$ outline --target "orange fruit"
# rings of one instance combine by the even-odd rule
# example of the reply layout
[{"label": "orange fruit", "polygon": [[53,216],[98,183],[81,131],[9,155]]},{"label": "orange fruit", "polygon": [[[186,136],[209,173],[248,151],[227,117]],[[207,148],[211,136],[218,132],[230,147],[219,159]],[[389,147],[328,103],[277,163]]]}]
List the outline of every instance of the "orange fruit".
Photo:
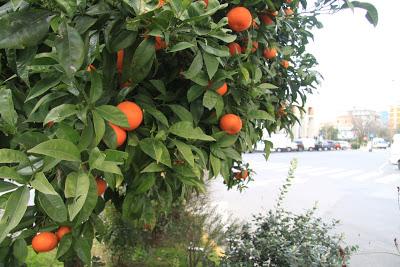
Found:
[{"label": "orange fruit", "polygon": [[67,226],[63,226],[59,227],[56,233],[56,235],[59,241],[61,240],[64,235],[71,232],[71,228]]},{"label": "orange fruit", "polygon": [[107,188],[107,184],[106,181],[100,178],[96,178],[97,190],[98,197],[99,196],[103,195]]},{"label": "orange fruit", "polygon": [[37,253],[42,252],[47,252],[52,250],[57,246],[58,242],[57,236],[54,233],[50,232],[41,232],[36,235],[32,240],[32,247]]},{"label": "orange fruit", "polygon": [[204,0],[206,6],[205,6],[207,9],[208,5],[208,0]]},{"label": "orange fruit", "polygon": [[286,69],[289,67],[289,63],[288,60],[282,60],[281,62],[281,66]]},{"label": "orange fruit", "polygon": [[261,21],[266,25],[272,25],[274,22],[272,18],[271,19],[270,15],[266,14],[264,14],[260,16]]},{"label": "orange fruit", "polygon": [[122,49],[117,52],[117,69],[118,73],[122,73],[123,67],[124,51],[123,49]]},{"label": "orange fruit", "polygon": [[[256,52],[259,46],[258,42],[257,41],[253,41],[252,44],[251,52],[253,53]],[[242,53],[245,53],[246,49],[247,49],[247,40],[244,40],[246,43],[245,45],[241,47],[242,51]]]},{"label": "orange fruit", "polygon": [[125,141],[127,136],[125,131],[119,127],[111,123],[109,123],[110,127],[114,130],[116,137],[116,142],[118,147],[124,144]]},{"label": "orange fruit", "polygon": [[165,5],[165,0],[159,0],[158,5],[158,7],[163,7],[161,6]]},{"label": "orange fruit", "polygon": [[239,44],[235,42],[228,44],[228,46],[231,56],[233,56],[237,55],[241,53],[241,48]]},{"label": "orange fruit", "polygon": [[127,131],[131,131],[139,127],[143,119],[143,114],[142,110],[136,103],[129,101],[124,101],[117,105],[117,108],[121,110],[126,116],[128,120],[128,122],[130,126],[129,128],[121,128]]},{"label": "orange fruit", "polygon": [[90,63],[86,70],[89,72],[93,71],[91,70],[96,70],[96,68],[91,64]]},{"label": "orange fruit", "polygon": [[287,4],[291,4],[292,2],[292,0],[287,0],[285,1]]},{"label": "orange fruit", "polygon": [[227,15],[229,28],[230,27],[233,31],[240,32],[246,30],[252,25],[253,18],[250,12],[247,8],[241,7],[235,7],[229,11]]},{"label": "orange fruit", "polygon": [[277,55],[277,50],[274,48],[267,48],[263,51],[265,52],[263,53],[265,58],[268,59],[272,59],[276,57]]},{"label": "orange fruit", "polygon": [[220,120],[219,125],[221,129],[222,130],[231,135],[237,134],[241,130],[242,126],[242,121],[239,116],[238,116],[234,114],[226,114],[222,116]]},{"label": "orange fruit", "polygon": [[234,175],[236,179],[241,179],[245,180],[249,175],[248,170],[243,170],[240,172],[235,172]]},{"label": "orange fruit", "polygon": [[49,121],[46,125],[46,127],[50,128],[54,125],[54,121]]},{"label": "orange fruit", "polygon": [[215,91],[217,92],[217,93],[222,96],[226,94],[228,90],[228,87],[226,83],[225,83]]},{"label": "orange fruit", "polygon": [[288,7],[289,8],[284,9],[285,14],[286,16],[290,16],[294,14],[293,10],[292,9]]},{"label": "orange fruit", "polygon": [[160,36],[156,36],[155,39],[155,47],[156,51],[167,48],[167,44],[166,43]]}]

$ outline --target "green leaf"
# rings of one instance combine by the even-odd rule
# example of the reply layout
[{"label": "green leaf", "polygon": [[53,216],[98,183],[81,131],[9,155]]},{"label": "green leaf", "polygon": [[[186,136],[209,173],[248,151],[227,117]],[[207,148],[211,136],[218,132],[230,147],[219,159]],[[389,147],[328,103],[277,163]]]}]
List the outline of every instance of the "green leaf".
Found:
[{"label": "green leaf", "polygon": [[188,102],[192,102],[199,97],[204,93],[204,87],[200,85],[194,84],[196,85],[191,86],[187,93],[187,96]]},{"label": "green leaf", "polygon": [[65,206],[62,198],[57,194],[55,195],[51,194],[53,195],[44,194],[40,192],[38,192],[37,196],[41,207],[49,217],[53,220],[57,222],[65,222],[67,219],[67,210]]},{"label": "green leaf", "polygon": [[93,211],[96,206],[98,198],[97,191],[97,185],[95,179],[92,179],[92,177],[89,177],[89,184],[90,182],[88,193],[84,205],[79,213],[76,217],[74,222],[75,226],[79,226],[84,222],[88,220]]},{"label": "green leaf", "polygon": [[17,121],[18,116],[14,108],[13,98],[12,97],[12,93],[10,89],[7,89],[3,87],[4,88],[0,88],[0,118],[6,123],[10,126],[15,129]]},{"label": "green leaf", "polygon": [[193,117],[190,111],[189,111],[181,105],[173,104],[174,105],[169,105],[169,106],[174,113],[178,116],[180,120],[184,121],[188,121],[193,122]]},{"label": "green leaf", "polygon": [[267,111],[261,110],[253,110],[248,113],[248,119],[258,119],[262,120],[275,121],[275,120]]},{"label": "green leaf", "polygon": [[81,239],[74,240],[73,244],[73,248],[76,253],[78,256],[84,263],[89,265],[91,261],[91,245],[90,245],[88,240],[83,238],[79,238]]},{"label": "green leaf", "polygon": [[50,12],[45,10],[41,10],[30,8],[29,8],[16,12],[12,12],[8,14],[0,16],[0,49],[9,48],[23,48],[36,45],[40,43],[48,33]]},{"label": "green leaf", "polygon": [[137,48],[133,56],[130,73],[133,75],[135,83],[139,83],[145,79],[149,73],[152,67],[155,56],[155,49],[154,40],[148,39],[144,39]]},{"label": "green leaf", "polygon": [[368,21],[376,27],[379,19],[378,12],[374,5],[371,4],[366,2],[352,1],[350,3],[346,1],[348,3],[346,3],[341,7],[344,8],[353,8],[355,7],[365,9],[367,12],[366,17]]},{"label": "green leaf", "polygon": [[93,69],[90,73],[91,85],[90,89],[90,93],[89,98],[91,103],[94,103],[100,99],[103,93],[103,89],[102,78],[100,74],[98,74],[98,72],[94,70]]},{"label": "green leaf", "polygon": [[[58,139],[64,139],[72,142],[73,143],[78,143],[81,137],[79,136],[78,131],[76,131],[73,127],[69,125],[64,123],[59,123],[57,129],[55,133]],[[46,141],[48,140],[43,140]]]},{"label": "green leaf", "polygon": [[165,171],[165,167],[162,165],[158,164],[154,162],[151,163],[144,168],[141,172],[142,173],[159,172]]},{"label": "green leaf", "polygon": [[141,140],[139,144],[142,151],[152,158],[158,163],[160,162],[161,163],[169,167],[171,167],[171,163],[169,151],[168,150],[164,143],[159,140],[158,140],[151,138],[146,138]]},{"label": "green leaf", "polygon": [[17,238],[13,244],[13,254],[18,261],[21,262],[25,262],[26,258],[28,254],[27,244],[25,240],[21,238]]},{"label": "green leaf", "polygon": [[[22,0],[11,0],[11,1],[13,8],[14,11],[18,10],[21,5],[24,1]],[[24,262],[23,260],[22,262]]]},{"label": "green leaf", "polygon": [[206,90],[206,91],[203,98],[203,106],[209,109],[210,110],[214,108],[218,100],[219,95],[214,91],[212,90]]},{"label": "green leaf", "polygon": [[22,184],[25,184],[27,181],[28,183],[28,178],[26,178],[18,173],[17,172],[15,169],[5,166],[1,166],[3,167],[0,167],[0,178],[6,179],[10,179]]},{"label": "green leaf", "polygon": [[76,173],[78,172],[72,172],[67,176],[65,184],[65,188],[64,192],[67,199],[67,204],[69,215],[70,220],[73,220],[82,208],[86,200],[90,184],[88,175],[83,172]]},{"label": "green leaf", "polygon": [[217,139],[217,146],[222,147],[230,147],[234,145],[238,138],[238,135],[231,135],[224,133],[226,132],[220,132],[224,134],[223,135],[222,137]]},{"label": "green leaf", "polygon": [[83,128],[78,145],[78,149],[80,149],[80,151],[86,150],[91,144],[93,141],[94,133],[92,121],[89,117],[87,120],[87,125]]},{"label": "green leaf", "polygon": [[94,129],[95,133],[94,146],[96,146],[99,144],[105,133],[105,123],[103,119],[97,112],[93,110],[92,113],[93,117],[93,121]]},{"label": "green leaf", "polygon": [[219,63],[218,59],[214,56],[207,53],[204,53],[203,56],[204,62],[206,66],[208,76],[211,81],[218,69]]},{"label": "green leaf", "polygon": [[35,174],[35,178],[30,183],[32,187],[38,191],[48,195],[58,195],[58,194],[54,189],[53,187],[49,182],[43,172],[38,172],[40,173]]},{"label": "green leaf", "polygon": [[76,108],[76,105],[70,104],[62,104],[58,106],[49,111],[43,123],[45,125],[50,122],[60,122],[64,120],[66,118],[76,114],[78,112]]},{"label": "green leaf", "polygon": [[176,146],[178,150],[191,167],[194,167],[194,157],[190,146],[180,141],[176,140],[173,141],[173,142]]},{"label": "green leaf", "polygon": [[228,48],[226,47],[216,48],[209,45],[207,45],[201,44],[202,49],[207,53],[218,57],[230,57],[230,53]]},{"label": "green leaf", "polygon": [[185,42],[179,42],[170,49],[169,50],[168,52],[175,52],[183,50],[189,48],[194,47],[195,45],[191,43]]},{"label": "green leaf", "polygon": [[278,87],[272,84],[268,83],[264,83],[257,86],[257,87],[264,90],[267,89],[278,89]]},{"label": "green leaf", "polygon": [[17,187],[18,189],[18,186],[12,183],[0,180],[0,193],[16,189]]},{"label": "green leaf", "polygon": [[212,137],[208,135],[204,134],[204,133],[201,128],[198,127],[194,128],[192,123],[187,121],[184,121],[176,123],[170,127],[169,131],[174,135],[188,139],[200,140],[207,141],[214,141],[216,140]]},{"label": "green leaf", "polygon": [[213,155],[214,154],[210,154],[210,161],[214,176],[215,177],[217,177],[221,170],[221,160]]},{"label": "green leaf", "polygon": [[4,149],[0,149],[0,163],[25,163],[29,162],[29,159],[28,158],[23,152],[15,150],[3,148]]},{"label": "green leaf", "polygon": [[26,211],[29,199],[29,190],[27,186],[23,186],[12,192],[8,200],[2,217],[0,221],[0,244],[4,240],[8,233],[18,225]]},{"label": "green leaf", "polygon": [[58,245],[57,253],[56,258],[58,259],[67,253],[70,248],[72,244],[72,236],[71,234],[67,234],[63,236],[63,237],[60,241]]},{"label": "green leaf", "polygon": [[148,113],[157,120],[161,122],[163,124],[168,127],[169,125],[167,117],[161,112],[158,110],[148,105],[145,105],[144,108],[144,112],[146,112]]},{"label": "green leaf", "polygon": [[[141,175],[137,177],[137,178],[134,182],[134,191],[137,194],[142,194],[146,192],[151,188],[154,186],[156,179],[156,175],[155,177],[154,173],[145,173]],[[137,180],[139,182],[135,183]]]},{"label": "green leaf", "polygon": [[69,141],[61,139],[54,139],[42,143],[36,146],[28,151],[30,153],[45,155],[51,157],[61,160],[71,161],[75,161],[80,162],[81,160],[80,156],[80,152],[76,145]]},{"label": "green leaf", "polygon": [[149,81],[161,94],[166,95],[166,90],[164,82],[161,80],[151,80]]},{"label": "green leaf", "polygon": [[60,74],[56,75],[54,75],[50,76],[38,81],[29,91],[28,95],[25,101],[26,102],[39,96],[43,94],[49,90],[53,88],[59,84],[61,80]]},{"label": "green leaf", "polygon": [[199,74],[203,66],[203,61],[202,54],[199,52],[198,52],[194,59],[189,68],[185,73],[184,71],[184,75],[187,79],[191,79],[193,78]]},{"label": "green leaf", "polygon": [[68,25],[61,24],[59,31],[60,37],[56,38],[55,45],[59,63],[61,64],[65,71],[68,76],[71,76],[79,70],[83,64],[85,53],[84,49],[85,45],[78,31],[74,28]]},{"label": "green leaf", "polygon": [[119,126],[129,128],[130,126],[127,118],[125,114],[116,107],[115,106],[107,105],[101,105],[103,106],[96,107],[95,110],[103,119],[112,123]]}]

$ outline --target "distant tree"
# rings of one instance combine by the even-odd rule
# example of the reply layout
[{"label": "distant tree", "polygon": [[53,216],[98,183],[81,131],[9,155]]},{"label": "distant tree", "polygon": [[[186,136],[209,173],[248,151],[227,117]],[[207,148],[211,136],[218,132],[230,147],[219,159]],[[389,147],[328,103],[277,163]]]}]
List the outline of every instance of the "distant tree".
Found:
[{"label": "distant tree", "polygon": [[338,129],[331,125],[324,125],[320,130],[321,135],[325,138],[323,139],[333,140],[337,140],[338,138],[338,133],[339,133]]}]

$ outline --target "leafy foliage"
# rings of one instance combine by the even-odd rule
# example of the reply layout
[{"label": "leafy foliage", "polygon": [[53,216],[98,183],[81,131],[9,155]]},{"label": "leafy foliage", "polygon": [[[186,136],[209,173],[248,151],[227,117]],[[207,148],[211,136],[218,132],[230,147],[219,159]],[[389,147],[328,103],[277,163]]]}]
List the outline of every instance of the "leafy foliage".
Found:
[{"label": "leafy foliage", "polygon": [[[117,0],[81,1],[47,0],[7,1],[1,0],[0,13],[0,178],[19,183],[18,188],[1,196],[0,206],[5,209],[0,225],[0,261],[9,266],[21,264],[24,259],[23,240],[29,245],[33,236],[39,231],[53,231],[64,225],[72,228],[72,232],[64,237],[59,244],[58,259],[65,262],[79,260],[89,265],[93,237],[101,237],[102,227],[98,215],[104,207],[105,202],[111,200],[127,219],[153,227],[159,214],[169,212],[172,203],[181,201],[194,192],[203,192],[205,179],[222,175],[228,188],[243,184],[243,179],[234,179],[233,170],[242,170],[241,153],[252,150],[254,145],[261,137],[264,129],[271,132],[284,128],[289,129],[297,119],[293,112],[294,108],[302,109],[308,93],[314,90],[320,76],[314,69],[317,62],[313,56],[306,52],[306,46],[312,35],[310,29],[321,26],[316,17],[318,11],[301,14],[308,2],[295,0],[290,5],[282,1],[260,0],[242,3],[250,10],[254,19],[253,26],[242,32],[233,32],[228,28],[226,16],[228,10],[237,5],[241,1],[196,1],[184,0],[155,1]],[[128,133],[127,141],[116,149],[125,131],[121,129],[117,137],[114,127],[129,127],[128,118],[115,106],[125,100],[133,101],[143,109],[144,119],[140,127]],[[318,1],[317,10],[327,8],[334,11],[350,7],[360,7],[368,10],[368,19],[377,23],[377,15],[372,6],[346,1]],[[218,128],[218,118],[227,113],[237,114],[243,122],[243,129],[233,137]],[[95,177],[102,177],[109,184],[104,196],[98,196]],[[245,47],[240,55],[230,56],[227,44],[235,41]],[[270,26],[262,23],[258,17],[276,10],[280,11]],[[277,59],[268,60],[263,57],[263,49],[274,46],[279,52]],[[226,81],[229,92],[222,96],[216,91]],[[34,206],[27,206],[30,189],[34,194]],[[13,190],[8,183],[1,183],[2,191]],[[295,11],[292,16],[282,11],[290,6]],[[284,59],[290,62],[288,69],[279,63]],[[258,42],[258,48],[252,52],[253,42]]]},{"label": "leafy foliage", "polygon": [[343,241],[343,236],[331,233],[339,221],[334,221],[327,223],[315,215],[316,210],[315,206],[303,214],[294,214],[283,209],[282,204],[294,177],[294,172],[297,162],[295,159],[291,164],[288,177],[280,192],[275,210],[271,210],[266,214],[260,214],[255,216],[253,225],[245,224],[239,232],[231,231],[228,237],[228,244],[224,260],[222,266],[346,266],[346,263],[352,253],[358,249],[354,246],[346,246],[342,249]]}]

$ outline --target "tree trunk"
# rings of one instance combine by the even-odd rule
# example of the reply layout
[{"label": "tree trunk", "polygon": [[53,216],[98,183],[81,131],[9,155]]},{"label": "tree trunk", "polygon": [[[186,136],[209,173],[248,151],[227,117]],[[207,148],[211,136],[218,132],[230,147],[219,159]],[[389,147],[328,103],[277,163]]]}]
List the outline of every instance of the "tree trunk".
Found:
[{"label": "tree trunk", "polygon": [[64,267],[83,267],[84,265],[84,263],[77,257],[75,257],[75,258],[68,261],[64,262]]}]

